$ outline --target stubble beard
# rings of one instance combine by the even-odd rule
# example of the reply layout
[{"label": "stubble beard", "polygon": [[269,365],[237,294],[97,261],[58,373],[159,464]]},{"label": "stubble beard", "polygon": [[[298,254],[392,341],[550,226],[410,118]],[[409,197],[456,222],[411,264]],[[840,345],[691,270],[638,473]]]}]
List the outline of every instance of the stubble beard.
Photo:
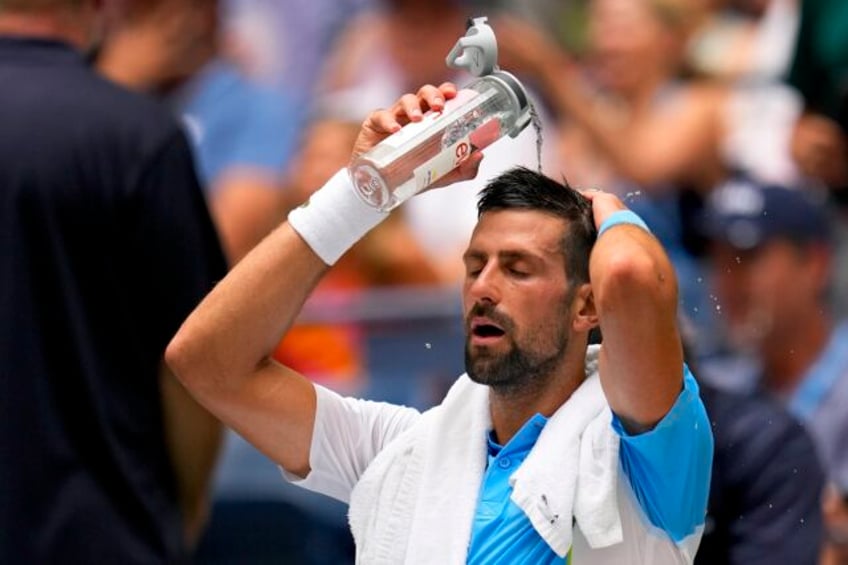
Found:
[{"label": "stubble beard", "polygon": [[476,347],[470,344],[470,332],[466,338],[465,357],[466,372],[473,382],[489,386],[496,394],[513,396],[532,394],[544,388],[553,377],[556,370],[562,363],[567,349],[568,339],[563,328],[557,328],[552,335],[554,345],[553,352],[534,351],[520,346],[515,342],[512,321],[502,316],[489,315],[499,322],[506,331],[504,339],[508,341],[506,351],[500,352],[488,347]]}]

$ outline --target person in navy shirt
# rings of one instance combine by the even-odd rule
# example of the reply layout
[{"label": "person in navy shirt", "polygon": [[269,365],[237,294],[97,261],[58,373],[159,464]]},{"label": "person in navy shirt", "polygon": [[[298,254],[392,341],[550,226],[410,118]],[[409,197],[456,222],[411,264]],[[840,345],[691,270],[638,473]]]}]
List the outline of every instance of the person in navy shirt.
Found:
[{"label": "person in navy shirt", "polygon": [[84,56],[96,34],[101,13],[95,0],[3,0],[0,5],[0,320],[0,562],[8,565],[45,563],[140,564],[185,562],[205,520],[207,488],[220,436],[220,424],[194,402],[161,363],[165,346],[183,318],[227,268],[195,174],[188,142],[165,108],[107,82],[90,68]]}]

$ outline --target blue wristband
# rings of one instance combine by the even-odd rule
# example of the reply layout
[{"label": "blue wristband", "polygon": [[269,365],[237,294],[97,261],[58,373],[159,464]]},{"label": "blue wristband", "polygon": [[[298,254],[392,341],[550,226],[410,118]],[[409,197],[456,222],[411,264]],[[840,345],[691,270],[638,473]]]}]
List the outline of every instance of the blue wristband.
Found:
[{"label": "blue wristband", "polygon": [[630,210],[619,210],[609,215],[602,223],[598,231],[597,237],[599,238],[605,231],[617,225],[624,224],[635,225],[650,233],[650,230],[647,225],[637,214]]}]

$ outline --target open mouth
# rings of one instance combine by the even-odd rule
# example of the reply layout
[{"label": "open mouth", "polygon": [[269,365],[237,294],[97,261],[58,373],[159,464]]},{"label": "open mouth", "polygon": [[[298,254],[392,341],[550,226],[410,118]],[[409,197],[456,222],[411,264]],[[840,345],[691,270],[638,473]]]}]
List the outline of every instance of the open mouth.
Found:
[{"label": "open mouth", "polygon": [[481,324],[475,326],[472,330],[472,334],[478,337],[487,338],[498,337],[503,336],[505,332],[500,328],[494,325],[490,324]]},{"label": "open mouth", "polygon": [[473,343],[483,343],[492,342],[497,340],[505,335],[505,330],[499,326],[486,319],[480,319],[472,321],[470,331]]}]

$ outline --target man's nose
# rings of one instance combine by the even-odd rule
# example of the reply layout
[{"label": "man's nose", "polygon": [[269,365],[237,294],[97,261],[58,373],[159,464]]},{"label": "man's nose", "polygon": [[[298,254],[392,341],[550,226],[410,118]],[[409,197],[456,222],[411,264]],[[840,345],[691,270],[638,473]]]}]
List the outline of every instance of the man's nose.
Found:
[{"label": "man's nose", "polygon": [[495,304],[499,303],[501,298],[501,289],[500,278],[495,265],[488,265],[472,279],[468,288],[469,297],[472,303],[489,302]]}]

